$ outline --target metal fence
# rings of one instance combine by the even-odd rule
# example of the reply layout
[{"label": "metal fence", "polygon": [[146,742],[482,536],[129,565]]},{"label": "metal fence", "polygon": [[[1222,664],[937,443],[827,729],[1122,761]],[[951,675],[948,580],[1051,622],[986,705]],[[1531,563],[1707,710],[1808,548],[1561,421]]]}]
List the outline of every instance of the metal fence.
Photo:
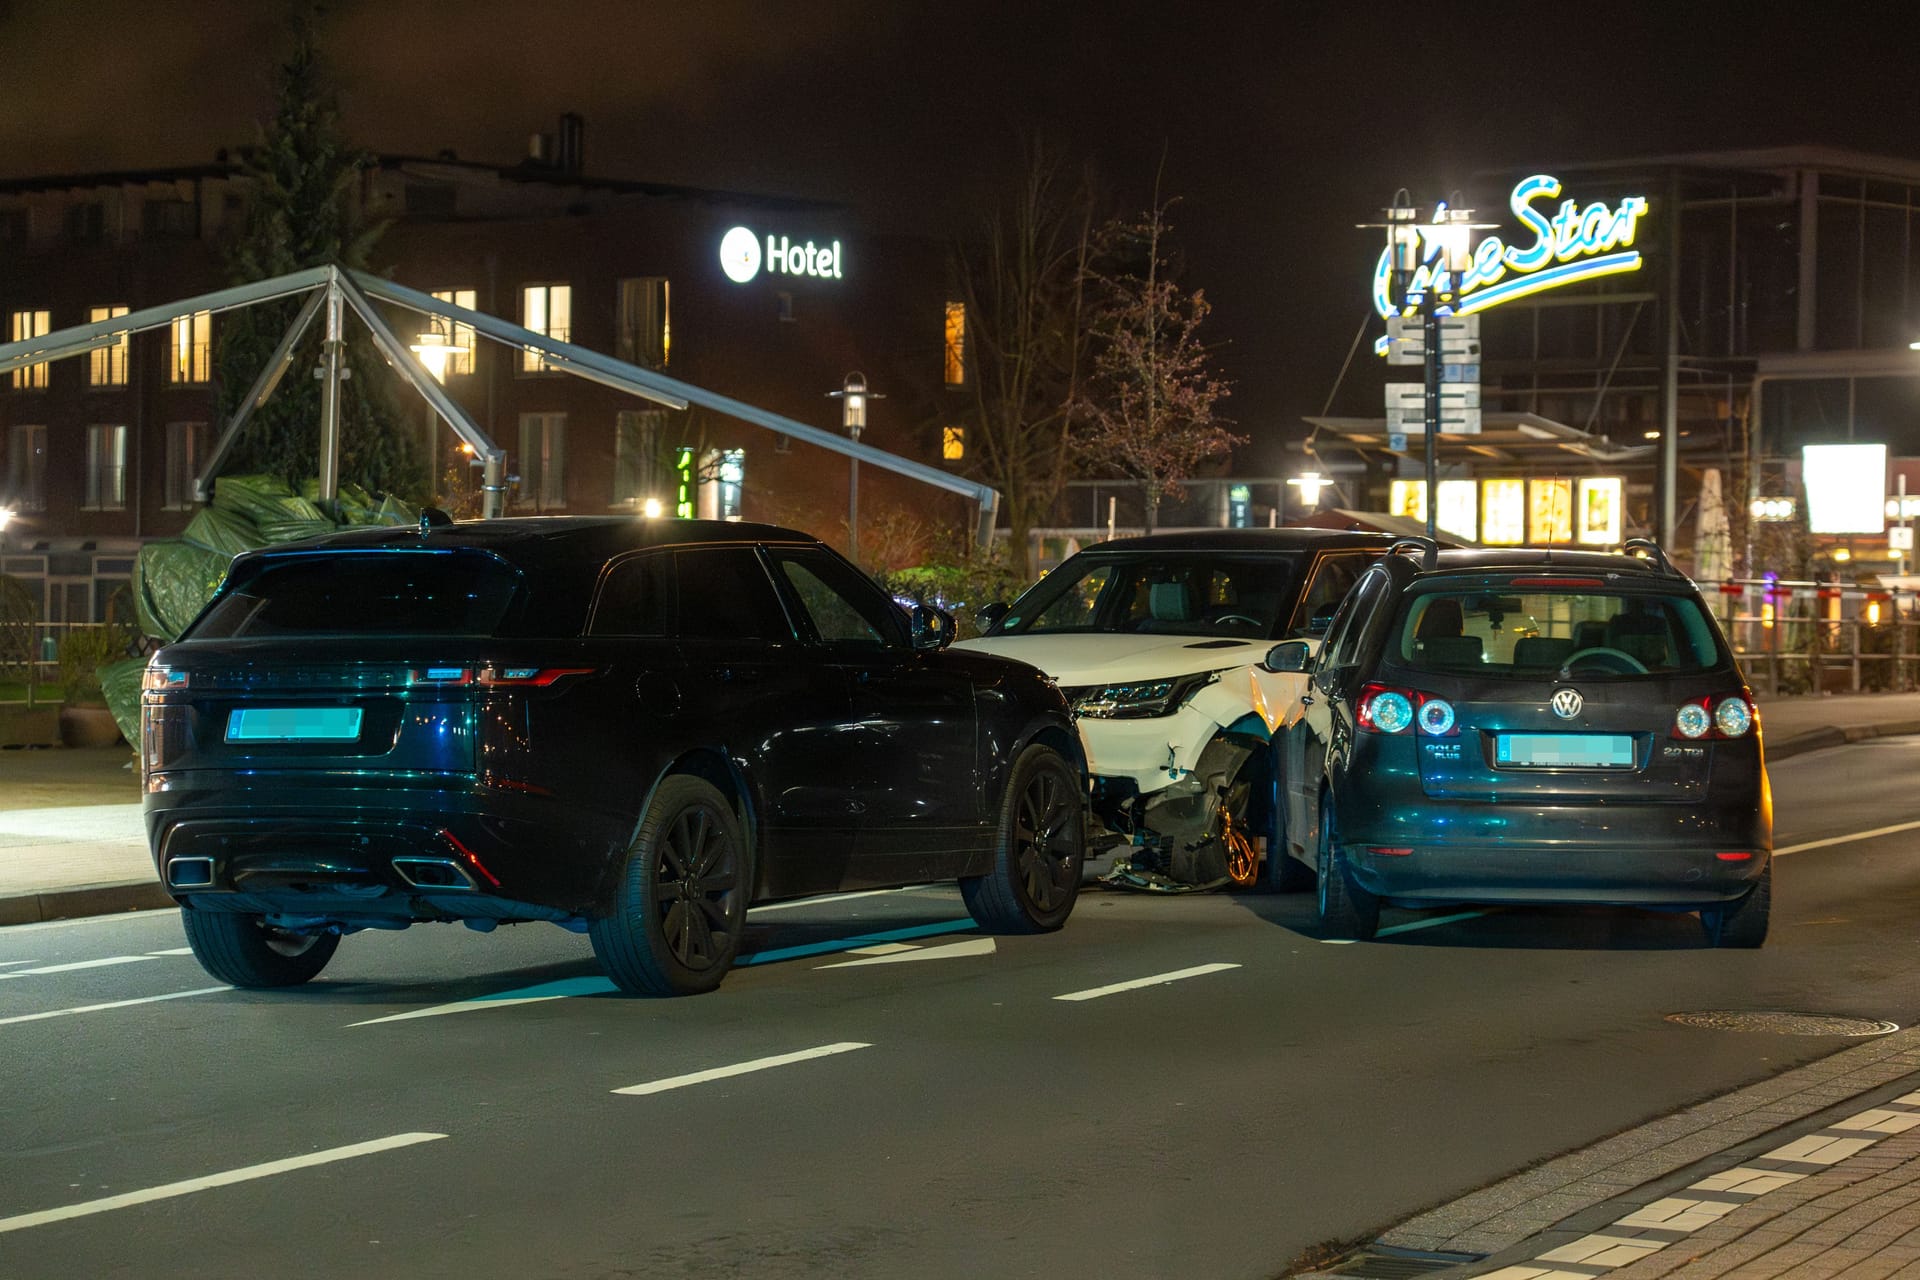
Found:
[{"label": "metal fence", "polygon": [[1834,581],[1799,581],[1768,578],[1699,583],[1716,612],[1754,689],[1769,694],[1904,691],[1920,688],[1920,592]]}]

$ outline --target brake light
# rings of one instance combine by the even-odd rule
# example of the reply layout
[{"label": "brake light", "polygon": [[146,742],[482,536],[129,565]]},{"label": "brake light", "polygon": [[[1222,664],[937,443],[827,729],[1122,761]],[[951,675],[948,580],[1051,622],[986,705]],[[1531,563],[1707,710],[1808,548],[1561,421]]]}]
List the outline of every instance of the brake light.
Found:
[{"label": "brake light", "polygon": [[1507,584],[1514,588],[1559,589],[1600,589],[1606,585],[1605,580],[1598,578],[1554,577],[1523,577],[1513,579]]},{"label": "brake light", "polygon": [[1371,846],[1368,851],[1376,856],[1399,857],[1411,856],[1414,851],[1411,847],[1389,847]]},{"label": "brake light", "polygon": [[1739,862],[1751,860],[1753,854],[1746,852],[1730,852],[1716,852],[1716,859],[1725,862]]},{"label": "brake light", "polygon": [[1757,714],[1747,694],[1743,692],[1729,695],[1709,695],[1689,701],[1677,709],[1671,736],[1691,740],[1706,738],[1731,739],[1745,736],[1757,721]]},{"label": "brake light", "polygon": [[469,848],[449,829],[442,828],[440,834],[458,855],[463,860],[496,888],[501,887],[501,882],[481,861],[477,855]]},{"label": "brake light", "polygon": [[1357,722],[1361,730],[1395,735],[1417,725],[1422,735],[1434,737],[1456,736],[1458,732],[1455,711],[1446,700],[1415,690],[1393,687],[1378,683],[1368,683],[1361,689],[1356,709]]},{"label": "brake light", "polygon": [[479,672],[479,683],[484,686],[495,686],[504,685],[534,687],[548,687],[565,678],[595,674],[595,668],[544,668],[532,666],[513,667],[490,667]]}]

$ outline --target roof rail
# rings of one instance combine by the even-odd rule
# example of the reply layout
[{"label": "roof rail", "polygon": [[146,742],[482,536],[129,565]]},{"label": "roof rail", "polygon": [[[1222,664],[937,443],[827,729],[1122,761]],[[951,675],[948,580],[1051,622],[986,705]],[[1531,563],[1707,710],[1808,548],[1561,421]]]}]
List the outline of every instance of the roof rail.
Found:
[{"label": "roof rail", "polygon": [[1680,576],[1663,550],[1653,539],[1641,537],[1627,539],[1623,544],[1623,553],[1631,555],[1638,551],[1647,552],[1645,558],[1651,560],[1667,576]]},{"label": "roof rail", "polygon": [[1438,543],[1434,540],[1419,536],[1409,536],[1396,539],[1388,548],[1388,555],[1395,555],[1407,550],[1419,550],[1422,555],[1422,571],[1433,571],[1437,566]]}]

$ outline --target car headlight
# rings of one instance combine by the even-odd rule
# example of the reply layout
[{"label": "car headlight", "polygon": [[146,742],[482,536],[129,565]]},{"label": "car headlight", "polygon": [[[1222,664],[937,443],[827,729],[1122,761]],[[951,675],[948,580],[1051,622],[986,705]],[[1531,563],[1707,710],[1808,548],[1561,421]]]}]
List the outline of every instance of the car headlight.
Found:
[{"label": "car headlight", "polygon": [[1195,692],[1216,678],[1213,672],[1190,676],[1105,685],[1087,689],[1074,703],[1075,715],[1094,718],[1142,718],[1168,715],[1175,711]]}]

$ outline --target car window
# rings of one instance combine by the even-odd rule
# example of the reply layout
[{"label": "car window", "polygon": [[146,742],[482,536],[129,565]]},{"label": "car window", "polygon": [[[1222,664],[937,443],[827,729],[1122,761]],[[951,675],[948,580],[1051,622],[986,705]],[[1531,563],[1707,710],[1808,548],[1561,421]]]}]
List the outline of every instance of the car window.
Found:
[{"label": "car window", "polygon": [[1562,672],[1625,679],[1711,669],[1722,662],[1722,651],[1710,619],[1691,596],[1608,591],[1583,587],[1567,589],[1462,587],[1412,593],[1401,604],[1388,652],[1396,662],[1425,671],[1469,670],[1491,676],[1537,677]]},{"label": "car window", "polygon": [[1386,588],[1386,579],[1383,573],[1368,574],[1341,602],[1315,665],[1316,674],[1326,674],[1352,665],[1358,660],[1360,644],[1367,628],[1366,623]]},{"label": "car window", "polygon": [[1292,608],[1302,554],[1215,554],[1184,552],[1144,552],[1125,555],[1099,554],[1073,558],[1043,579],[1013,604],[995,635],[1088,632],[1143,632],[1250,638],[1277,638]]},{"label": "car window", "polygon": [[686,586],[678,591],[677,634],[686,639],[754,639],[786,642],[794,638],[792,628],[755,550],[745,546],[677,551],[674,556],[677,581]]},{"label": "car window", "polygon": [[381,549],[300,555],[271,562],[218,597],[193,627],[189,639],[272,636],[417,635],[483,637],[494,635],[520,593],[520,576],[514,569],[487,553],[410,552]]},{"label": "car window", "polygon": [[1378,559],[1378,552],[1330,553],[1319,557],[1312,571],[1312,575],[1290,622],[1290,634],[1298,636],[1307,634],[1312,619],[1317,616],[1324,616],[1343,600],[1368,567]]},{"label": "car window", "polygon": [[596,635],[667,636],[674,634],[676,604],[672,553],[653,552],[627,557],[616,562],[606,573],[593,614],[589,632]]},{"label": "car window", "polygon": [[798,599],[800,608],[821,641],[837,647],[877,648],[904,643],[903,617],[899,608],[857,570],[833,557],[815,552],[777,552],[772,553],[777,571]]}]

